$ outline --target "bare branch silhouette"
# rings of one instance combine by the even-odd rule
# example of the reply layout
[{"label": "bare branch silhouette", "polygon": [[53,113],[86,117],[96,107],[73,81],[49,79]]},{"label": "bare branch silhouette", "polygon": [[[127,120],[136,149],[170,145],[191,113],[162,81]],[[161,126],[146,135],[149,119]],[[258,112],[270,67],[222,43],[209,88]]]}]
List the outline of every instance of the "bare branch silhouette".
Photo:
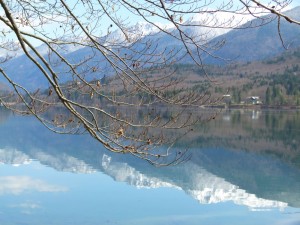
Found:
[{"label": "bare branch silhouette", "polygon": [[[282,41],[280,30],[280,20],[284,19],[291,23],[300,24],[300,22],[286,16],[283,11],[291,1],[272,1],[267,5],[255,0],[225,1],[217,6],[215,0],[205,1],[185,0],[181,1],[147,0],[140,1],[128,0],[114,0],[110,1],[94,0],[78,0],[74,1],[60,0],[51,1],[37,0],[32,1],[20,0],[2,0],[0,4],[0,24],[1,28],[0,49],[5,50],[6,55],[1,58],[0,72],[12,89],[4,91],[0,98],[1,103],[8,108],[25,115],[33,115],[47,127],[55,132],[77,134],[88,133],[112,152],[131,154],[146,160],[155,165],[170,165],[189,159],[188,152],[173,150],[172,146],[175,141],[189,132],[193,124],[208,121],[214,118],[214,113],[206,118],[196,112],[204,105],[217,103],[221,99],[211,99],[210,94],[190,91],[183,85],[184,77],[174,76],[176,69],[173,65],[187,57],[202,69],[204,74],[210,79],[203,66],[203,55],[223,59],[214,52],[224,45],[224,41],[215,42],[211,40],[221,31],[224,32],[231,29],[249,29],[265,25],[274,20],[278,19],[278,32]],[[7,69],[9,63],[17,57],[25,56],[27,61],[35,72],[31,79],[41,79],[44,86],[32,88],[29,83],[21,83]],[[167,137],[163,130],[182,130],[176,135]],[[258,17],[258,23],[244,23]],[[172,43],[164,41],[166,36],[171,39]],[[143,27],[149,27],[147,33],[143,33]],[[24,71],[22,76],[26,76],[29,71]],[[133,21],[141,21],[136,26]]]}]

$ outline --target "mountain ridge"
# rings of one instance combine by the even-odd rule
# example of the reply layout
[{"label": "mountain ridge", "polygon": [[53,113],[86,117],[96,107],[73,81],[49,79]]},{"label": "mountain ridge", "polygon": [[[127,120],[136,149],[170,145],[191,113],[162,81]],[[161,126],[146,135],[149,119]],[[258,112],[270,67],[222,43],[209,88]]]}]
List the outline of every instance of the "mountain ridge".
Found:
[{"label": "mountain ridge", "polygon": [[[281,19],[280,30],[278,30],[278,20],[274,19],[265,25],[255,28],[243,29],[243,27],[251,26],[251,24],[260,24],[260,19],[254,19],[242,25],[238,29],[234,29],[225,34],[219,36],[212,40],[214,42],[226,41],[225,45],[220,49],[215,52],[215,54],[230,61],[244,61],[242,62],[251,61],[262,60],[266,58],[274,56],[284,51],[286,45],[290,48],[295,48],[300,46],[300,39],[298,38],[300,35],[300,26],[295,24],[290,23],[284,19]],[[299,21],[300,19],[300,6],[298,6],[285,12],[286,15]],[[204,63],[215,64],[222,64],[227,63],[207,56]],[[282,38],[283,43],[282,43],[280,38]]]},{"label": "mountain ridge", "polygon": [[[229,62],[234,60],[243,61],[250,61],[261,60],[278,54],[284,50],[278,34],[276,21],[273,21],[266,25],[258,28],[232,30],[225,33],[212,39],[211,43],[221,42],[225,39],[227,40],[226,44],[219,50],[214,53],[225,59],[230,59]],[[33,90],[39,88],[46,88],[49,86],[48,81],[35,65],[24,55],[19,55],[18,57],[8,61],[2,66],[13,80],[28,89]],[[156,29],[141,23],[134,26],[130,32],[133,33],[136,29],[140,30],[140,36],[145,43],[149,40],[156,41],[165,48],[173,49],[180,51],[179,41],[163,33],[156,33]],[[300,46],[300,26],[290,24],[284,20],[281,24],[281,31],[283,39],[290,48],[295,48]],[[96,77],[101,79],[104,75],[112,75],[113,71],[109,70],[110,66],[104,59],[102,55],[96,53],[97,62],[91,61],[89,67],[99,67],[100,69],[98,73],[89,72],[87,75],[92,79]],[[65,58],[75,63],[94,53],[89,47],[75,48],[69,47],[63,52]],[[58,73],[60,81],[65,82],[72,78],[66,65],[61,64],[53,68]],[[107,40],[113,40],[117,38],[120,42],[126,37],[115,30],[99,40],[104,46]],[[204,63],[213,64],[225,64],[227,61],[220,60],[204,55]],[[300,10],[300,5],[286,12],[286,14],[300,20],[300,14],[296,14]],[[192,63],[191,58],[186,57],[178,63]],[[201,32],[201,30],[194,29],[186,28],[186,32]],[[134,49],[138,50],[145,47],[137,43]],[[44,54],[47,52],[41,45],[40,48]],[[126,50],[122,50],[120,54],[126,54]],[[6,82],[2,76],[0,82]],[[253,19],[250,23],[257,23]],[[241,26],[249,26],[247,23]]]}]

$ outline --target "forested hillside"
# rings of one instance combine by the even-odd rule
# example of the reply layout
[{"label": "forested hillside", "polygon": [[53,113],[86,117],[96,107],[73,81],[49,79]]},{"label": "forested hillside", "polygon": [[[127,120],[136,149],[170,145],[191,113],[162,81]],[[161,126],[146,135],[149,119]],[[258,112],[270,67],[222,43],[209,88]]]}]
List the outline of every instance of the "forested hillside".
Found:
[{"label": "forested hillside", "polygon": [[259,103],[267,106],[300,105],[300,48],[297,49],[289,50],[275,57],[269,58],[259,61],[240,63],[234,63],[223,66],[205,66],[205,71],[190,65],[177,65],[177,75],[182,76],[186,78],[185,84],[193,91],[207,92],[215,97],[219,97],[225,95],[223,101],[229,104],[241,104],[253,103],[250,97],[259,97]]}]

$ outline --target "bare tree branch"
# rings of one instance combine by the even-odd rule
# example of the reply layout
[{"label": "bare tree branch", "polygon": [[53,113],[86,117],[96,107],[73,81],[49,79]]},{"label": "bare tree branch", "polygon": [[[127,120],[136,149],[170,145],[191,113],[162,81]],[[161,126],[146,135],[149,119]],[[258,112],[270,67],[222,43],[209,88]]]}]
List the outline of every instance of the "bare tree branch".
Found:
[{"label": "bare tree branch", "polygon": [[[184,84],[184,77],[177,77],[174,65],[189,57],[202,70],[208,80],[212,81],[204,66],[203,57],[208,55],[226,61],[215,52],[224,45],[225,39],[218,42],[212,41],[219,31],[225,32],[232,29],[253,29],[277,20],[279,37],[283,46],[287,48],[282,37],[280,28],[282,19],[300,26],[300,22],[287,16],[283,10],[292,2],[288,0],[271,1],[268,5],[256,0],[225,1],[217,6],[214,0],[205,1],[187,0],[180,1],[148,0],[139,1],[131,0],[114,0],[110,1],[92,0],[78,0],[74,1],[58,0],[1,0],[0,5],[0,26],[2,30],[0,38],[0,50],[4,50],[8,54],[0,59],[0,72],[12,89],[0,96],[0,102],[6,107],[20,114],[33,115],[50,130],[59,133],[81,134],[88,133],[110,151],[132,155],[144,159],[157,166],[175,164],[189,159],[188,151],[179,151],[172,147],[177,140],[190,132],[193,125],[200,122],[206,122],[214,118],[215,114],[206,117],[197,113],[205,105],[218,103],[222,98],[212,99],[208,92],[199,93],[189,90]],[[28,62],[36,72],[31,78],[42,80],[46,85],[32,89],[28,83],[17,82],[14,74],[9,74],[7,64],[20,55],[26,56]],[[147,33],[143,33],[142,29],[133,21],[140,21],[139,26],[149,27]],[[174,130],[174,135],[165,135],[166,130]],[[258,19],[254,23],[249,21],[254,18]]]}]

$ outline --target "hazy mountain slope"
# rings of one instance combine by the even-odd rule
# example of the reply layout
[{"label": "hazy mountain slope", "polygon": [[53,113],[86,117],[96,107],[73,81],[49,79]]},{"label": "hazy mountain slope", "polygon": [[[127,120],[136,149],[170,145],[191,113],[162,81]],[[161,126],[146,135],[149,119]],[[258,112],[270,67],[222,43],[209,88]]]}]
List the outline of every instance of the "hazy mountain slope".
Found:
[{"label": "hazy mountain slope", "polygon": [[[277,24],[277,20],[275,20],[270,23],[266,25],[257,28],[249,29],[243,29],[233,30],[225,34],[218,37],[213,40],[215,42],[225,39],[226,43],[221,49],[216,52],[216,54],[224,58],[233,60],[244,61],[249,61],[260,60],[269,57],[273,56],[285,50],[280,40],[278,32]],[[291,24],[283,19],[282,18],[280,28],[281,34],[285,44],[290,48],[294,48],[300,46],[300,26],[293,24]],[[286,12],[287,15],[297,20],[300,20],[300,6]],[[206,63],[224,63],[224,62],[208,57],[206,59]],[[255,24],[259,23],[259,20],[254,20],[250,23]],[[244,25],[241,27],[249,25],[250,21]]]},{"label": "hazy mountain slope", "polygon": [[[284,50],[279,38],[276,21],[271,22],[273,23],[254,29],[242,29],[229,31],[220,29],[216,29],[212,32],[210,38],[214,35],[219,35],[211,41],[215,42],[226,39],[226,45],[216,53],[224,58],[236,60],[249,61],[259,60],[268,57],[276,55]],[[29,89],[44,88],[48,87],[48,82],[34,64],[23,55],[21,55],[1,65],[1,66],[15,82],[25,86]],[[138,51],[145,48],[145,43],[148,41],[155,43],[151,48],[161,52],[165,49],[174,49],[174,53],[182,48],[181,42],[164,33],[156,33],[157,29],[146,24],[140,23],[132,27],[131,32],[133,36],[137,35],[144,36],[142,40],[134,45],[134,50]],[[90,68],[95,66],[100,69],[95,73],[87,73],[91,80],[95,76],[101,77],[110,74],[109,66],[104,58],[100,53],[95,53],[89,47],[72,49],[70,45],[63,53],[65,57],[73,63],[82,60],[90,55],[95,54],[97,61],[93,60],[88,63]],[[290,48],[300,46],[300,26],[290,24],[285,21],[281,21],[281,30],[282,36],[286,44],[289,44]],[[99,39],[100,42],[106,45],[117,40],[121,42],[124,40],[124,35],[117,31],[115,31]],[[60,73],[59,80],[63,82],[71,79],[70,68],[59,62],[55,69],[56,72]],[[199,34],[207,32],[207,28],[200,27],[188,28],[184,28],[185,32],[190,33]],[[300,20],[300,7],[296,7],[286,13],[293,18]],[[223,63],[225,62],[206,57],[204,62],[211,63]],[[121,56],[126,54],[129,55],[134,53],[125,49],[118,52]],[[180,63],[191,63],[190,56]],[[46,54],[45,49],[41,45],[40,50]],[[173,34],[178,36],[177,32],[170,29]],[[0,82],[4,82],[4,78],[0,77]],[[182,54],[186,52],[183,48]],[[180,59],[180,54],[176,55]],[[251,23],[256,23],[255,20]],[[192,22],[197,24],[197,21]]]},{"label": "hazy mountain slope", "polygon": [[[44,88],[48,87],[48,81],[37,67],[26,55],[18,53],[16,57],[0,65],[12,79],[17,83],[22,85],[30,90],[38,88]],[[86,64],[91,68],[94,66],[103,70],[96,73],[86,73],[92,78],[95,76],[102,77],[105,70],[105,75],[109,75],[110,71],[108,62],[104,59],[103,55],[98,52],[93,51],[90,47],[73,47],[73,45],[66,45],[57,51],[64,56],[67,60],[73,64],[86,60],[89,57],[93,56],[93,60],[77,68],[78,71],[82,71],[86,70]],[[153,35],[158,30],[151,26],[146,25],[148,24],[138,23],[129,30],[132,38],[149,35],[149,38],[161,38],[157,35]],[[66,64],[56,61],[56,57],[52,55],[51,63],[52,63],[55,72],[59,74],[59,81],[64,82],[70,80],[72,76],[70,69]],[[109,46],[118,43],[122,43],[125,39],[124,35],[119,31],[115,31],[99,39],[100,44]],[[40,45],[37,49],[48,61],[48,49],[44,45]],[[146,47],[142,46],[137,43],[134,47],[137,51]],[[119,53],[120,55],[129,54],[129,52],[125,49]],[[0,76],[0,82],[6,82],[2,76]],[[0,57],[6,53],[0,52]],[[42,63],[39,59],[38,63]],[[33,57],[35,57],[33,53]]]}]

